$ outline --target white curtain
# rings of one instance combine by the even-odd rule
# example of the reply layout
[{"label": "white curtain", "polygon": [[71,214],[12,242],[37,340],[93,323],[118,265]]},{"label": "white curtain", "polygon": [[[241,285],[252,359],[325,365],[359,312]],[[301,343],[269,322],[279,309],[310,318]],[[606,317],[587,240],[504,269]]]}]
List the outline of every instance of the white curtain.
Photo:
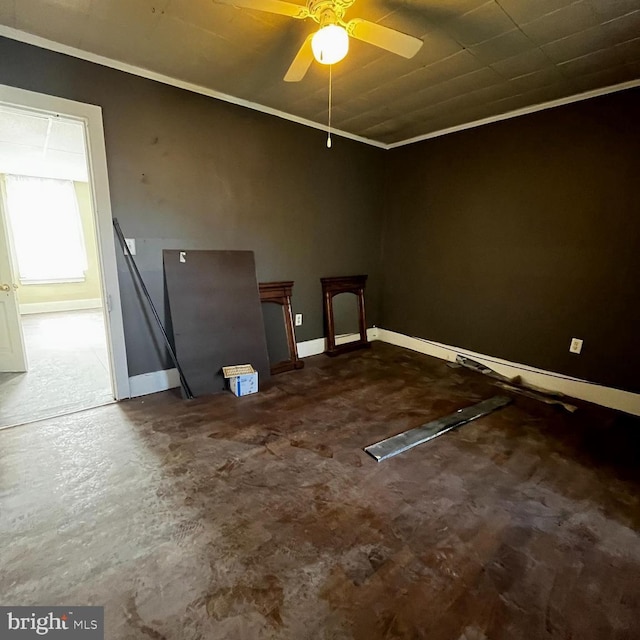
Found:
[{"label": "white curtain", "polygon": [[77,281],[84,279],[87,268],[87,259],[81,222],[74,185],[72,181],[5,175],[8,214],[12,230],[21,283]]}]

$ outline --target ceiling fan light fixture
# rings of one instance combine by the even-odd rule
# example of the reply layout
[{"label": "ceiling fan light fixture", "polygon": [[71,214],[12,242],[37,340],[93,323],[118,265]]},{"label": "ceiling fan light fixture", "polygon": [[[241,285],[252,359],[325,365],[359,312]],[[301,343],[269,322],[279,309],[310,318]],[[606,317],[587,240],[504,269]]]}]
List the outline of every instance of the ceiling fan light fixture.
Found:
[{"label": "ceiling fan light fixture", "polygon": [[345,57],[349,48],[349,37],[346,30],[341,26],[333,24],[329,24],[318,30],[313,36],[311,41],[311,45],[314,57],[319,63],[329,65],[337,63]]}]

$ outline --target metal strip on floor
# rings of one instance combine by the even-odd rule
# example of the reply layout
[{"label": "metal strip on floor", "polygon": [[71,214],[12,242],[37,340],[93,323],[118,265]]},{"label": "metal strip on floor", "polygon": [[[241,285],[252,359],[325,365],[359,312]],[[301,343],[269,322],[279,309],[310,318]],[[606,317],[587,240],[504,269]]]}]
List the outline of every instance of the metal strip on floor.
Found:
[{"label": "metal strip on floor", "polygon": [[454,413],[365,447],[365,451],[379,462],[385,460],[431,440],[440,435],[490,413],[509,404],[511,399],[505,396],[496,396],[466,408],[461,409]]}]

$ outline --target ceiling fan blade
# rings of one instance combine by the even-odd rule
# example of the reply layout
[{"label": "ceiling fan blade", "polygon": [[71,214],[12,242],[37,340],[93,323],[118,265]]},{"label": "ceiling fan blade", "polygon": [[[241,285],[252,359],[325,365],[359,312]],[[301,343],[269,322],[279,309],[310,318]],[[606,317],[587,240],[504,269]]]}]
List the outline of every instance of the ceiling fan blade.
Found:
[{"label": "ceiling fan blade", "polygon": [[314,58],[311,45],[311,41],[313,34],[311,34],[306,39],[296,55],[287,72],[284,78],[285,82],[297,82],[303,79],[311,64]]},{"label": "ceiling fan blade", "polygon": [[302,19],[309,17],[309,13],[306,6],[302,6],[291,2],[287,2],[283,0],[214,0],[220,4],[231,5],[240,8],[244,8],[258,10],[283,15],[295,18]]},{"label": "ceiling fan blade", "polygon": [[346,28],[349,35],[357,39],[392,52],[406,58],[413,58],[424,43],[420,39],[366,20],[356,18],[347,23]]}]

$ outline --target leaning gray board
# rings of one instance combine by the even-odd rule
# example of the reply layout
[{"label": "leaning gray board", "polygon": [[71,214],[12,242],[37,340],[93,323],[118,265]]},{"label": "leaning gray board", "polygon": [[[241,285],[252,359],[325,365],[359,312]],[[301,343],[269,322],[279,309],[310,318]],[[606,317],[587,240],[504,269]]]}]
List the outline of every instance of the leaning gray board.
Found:
[{"label": "leaning gray board", "polygon": [[425,424],[421,426],[396,435],[364,448],[364,450],[379,462],[385,460],[431,440],[440,435],[490,413],[511,403],[510,398],[503,396],[495,396],[477,404],[467,407],[447,416]]},{"label": "leaning gray board", "polygon": [[163,250],[164,271],[176,352],[193,395],[197,397],[221,391],[226,387],[221,370],[223,366],[250,364],[259,372],[259,386],[270,377],[270,372],[260,298],[257,283],[254,256],[252,251]]}]

